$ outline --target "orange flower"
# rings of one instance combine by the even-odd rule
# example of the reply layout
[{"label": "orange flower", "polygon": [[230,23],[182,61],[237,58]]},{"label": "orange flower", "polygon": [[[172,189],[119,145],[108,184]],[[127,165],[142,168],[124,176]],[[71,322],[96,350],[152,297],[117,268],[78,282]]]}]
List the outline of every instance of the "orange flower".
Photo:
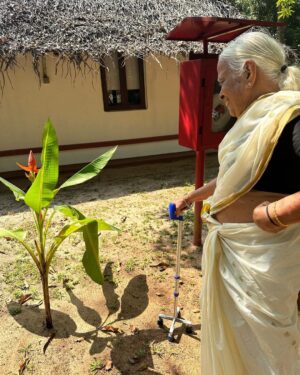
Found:
[{"label": "orange flower", "polygon": [[32,150],[31,150],[29,154],[28,161],[28,166],[25,166],[17,162],[16,164],[22,169],[28,172],[34,173],[38,173],[38,169],[37,167],[35,158],[33,153]]}]

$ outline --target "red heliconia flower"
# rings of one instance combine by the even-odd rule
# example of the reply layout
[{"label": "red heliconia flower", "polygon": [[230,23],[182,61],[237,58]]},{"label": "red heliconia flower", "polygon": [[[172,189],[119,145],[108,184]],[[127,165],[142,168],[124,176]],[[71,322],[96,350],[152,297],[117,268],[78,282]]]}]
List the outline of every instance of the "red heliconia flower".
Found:
[{"label": "red heliconia flower", "polygon": [[17,162],[16,164],[22,169],[28,172],[34,173],[38,173],[38,170],[35,158],[33,153],[31,149],[28,158],[28,166],[25,166]]}]

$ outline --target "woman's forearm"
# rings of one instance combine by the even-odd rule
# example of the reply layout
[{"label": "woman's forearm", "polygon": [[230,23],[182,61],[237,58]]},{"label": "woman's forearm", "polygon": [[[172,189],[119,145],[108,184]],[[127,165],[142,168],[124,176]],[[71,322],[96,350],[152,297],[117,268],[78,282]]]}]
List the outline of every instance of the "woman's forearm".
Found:
[{"label": "woman's forearm", "polygon": [[206,199],[213,194],[216,187],[216,181],[217,179],[216,178],[212,180],[205,185],[189,193],[185,196],[185,201],[186,199],[187,203],[191,204],[195,202],[202,201]]},{"label": "woman's forearm", "polygon": [[276,219],[276,215],[282,223],[287,225],[295,223],[300,222],[300,192],[297,192],[270,204],[269,207],[270,215]]},{"label": "woman's forearm", "polygon": [[262,229],[266,231],[276,233],[284,229],[291,224],[295,223],[300,222],[300,192],[297,192],[271,203],[269,202],[264,202],[255,208],[253,212],[253,221]]},{"label": "woman's forearm", "polygon": [[180,215],[182,211],[188,208],[195,202],[202,201],[206,199],[213,194],[216,187],[216,178],[215,178],[205,185],[187,194],[183,197],[174,200],[174,202],[176,206],[176,216]]}]

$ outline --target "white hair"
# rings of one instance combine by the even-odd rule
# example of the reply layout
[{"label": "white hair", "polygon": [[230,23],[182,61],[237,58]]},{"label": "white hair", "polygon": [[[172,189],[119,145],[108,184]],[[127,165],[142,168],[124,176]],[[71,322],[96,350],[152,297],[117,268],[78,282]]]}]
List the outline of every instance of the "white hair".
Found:
[{"label": "white hair", "polygon": [[283,45],[265,32],[257,31],[252,31],[241,35],[229,43],[224,49],[220,55],[220,59],[226,61],[231,69],[239,74],[243,72],[244,65],[247,60],[252,60],[275,84],[276,82],[281,90],[300,90],[300,70],[296,65],[289,66],[287,60],[286,53]]}]

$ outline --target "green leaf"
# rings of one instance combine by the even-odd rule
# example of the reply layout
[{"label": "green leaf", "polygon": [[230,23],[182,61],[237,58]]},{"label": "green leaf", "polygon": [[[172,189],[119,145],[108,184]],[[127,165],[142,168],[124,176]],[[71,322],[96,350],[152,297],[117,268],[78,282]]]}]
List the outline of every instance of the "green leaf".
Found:
[{"label": "green leaf", "polygon": [[6,237],[13,238],[21,242],[22,242],[25,240],[27,232],[23,231],[22,229],[12,230],[0,229],[0,237]]},{"label": "green leaf", "polygon": [[97,221],[93,221],[84,227],[83,232],[83,236],[85,243],[86,249],[82,259],[82,262],[86,272],[95,283],[102,285],[104,280],[103,275],[100,268],[99,253],[98,225]]},{"label": "green leaf", "polygon": [[288,18],[293,14],[295,10],[294,9],[296,1],[294,0],[277,0],[276,4],[277,8],[278,15],[278,19],[281,19]]},{"label": "green leaf", "polygon": [[96,223],[97,221],[98,227],[98,232],[102,231],[103,230],[108,230],[117,231],[121,231],[118,228],[111,225],[104,221],[105,220],[99,219],[95,219]]},{"label": "green leaf", "polygon": [[78,221],[73,223],[65,225],[61,230],[57,236],[55,236],[47,254],[46,261],[49,267],[54,254],[63,241],[69,236],[73,233],[74,233],[81,230],[83,226],[87,225],[86,221],[82,222]]},{"label": "green leaf", "polygon": [[102,231],[103,230],[110,230],[119,231],[119,229],[105,222],[104,220],[100,219],[87,218],[79,211],[75,208],[71,206],[67,205],[62,205],[60,206],[55,206],[54,209],[58,212],[59,212],[65,216],[70,218],[74,220],[80,220],[80,221],[85,219],[90,220],[94,220],[97,222],[98,226],[98,232]]},{"label": "green leaf", "polygon": [[52,259],[56,251],[63,241],[74,232],[83,231],[83,236],[85,243],[86,249],[82,259],[83,265],[87,273],[91,278],[94,281],[99,284],[103,284],[103,276],[100,268],[99,255],[99,247],[98,232],[100,227],[103,230],[110,230],[114,228],[102,220],[93,219],[86,218],[86,219],[77,221],[73,223],[66,225],[54,239],[46,258],[47,266],[49,268]]},{"label": "green leaf", "polygon": [[35,180],[28,191],[25,196],[25,203],[35,211],[35,212],[40,213],[41,209],[49,206],[55,195],[55,189],[58,178],[58,144],[55,130],[50,120],[45,123],[43,134],[43,149],[41,159],[42,167],[38,173]]},{"label": "green leaf", "polygon": [[12,230],[0,229],[0,237],[7,237],[12,238],[18,241],[23,245],[30,255],[35,263],[40,272],[41,271],[41,267],[39,261],[36,256],[33,249],[31,248],[29,244],[25,242],[25,240],[27,232],[23,231],[22,229]]},{"label": "green leaf", "polygon": [[79,211],[75,208],[71,206],[67,205],[62,205],[60,206],[55,206],[54,209],[55,211],[59,212],[65,216],[70,218],[74,220],[81,220],[85,219],[85,216]]},{"label": "green leaf", "polygon": [[63,241],[69,236],[73,233],[83,230],[81,229],[90,223],[91,222],[95,220],[93,219],[85,219],[83,220],[79,220],[69,224],[65,225],[61,230],[58,235],[54,237],[53,241],[49,249],[46,259],[49,268],[49,266],[52,258],[54,254]]},{"label": "green leaf", "polygon": [[12,191],[17,201],[22,200],[24,200],[25,194],[25,192],[13,184],[6,180],[0,177],[0,182],[1,182]]},{"label": "green leaf", "polygon": [[56,191],[56,192],[63,188],[64,188],[80,184],[85,182],[91,179],[97,175],[98,175],[100,171],[104,168],[116,150],[117,146],[116,146],[94,160],[79,171],[76,173],[61,185]]}]

